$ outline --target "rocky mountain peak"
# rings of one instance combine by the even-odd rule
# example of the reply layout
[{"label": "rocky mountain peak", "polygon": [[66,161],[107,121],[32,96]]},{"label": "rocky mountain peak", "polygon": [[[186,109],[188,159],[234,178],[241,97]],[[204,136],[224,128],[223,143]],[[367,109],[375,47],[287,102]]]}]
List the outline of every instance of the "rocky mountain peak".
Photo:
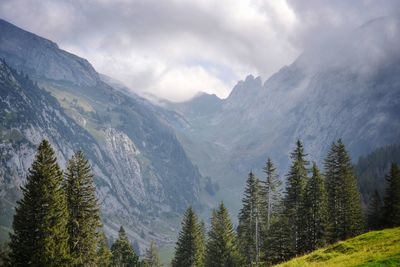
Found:
[{"label": "rocky mountain peak", "polygon": [[21,29],[12,24],[0,19],[0,57],[3,58],[17,70],[27,72],[30,76],[59,81],[66,81],[71,82],[76,85],[85,86],[95,86],[100,80],[98,74],[87,60],[71,54],[63,50],[59,49],[58,45],[51,41]]}]

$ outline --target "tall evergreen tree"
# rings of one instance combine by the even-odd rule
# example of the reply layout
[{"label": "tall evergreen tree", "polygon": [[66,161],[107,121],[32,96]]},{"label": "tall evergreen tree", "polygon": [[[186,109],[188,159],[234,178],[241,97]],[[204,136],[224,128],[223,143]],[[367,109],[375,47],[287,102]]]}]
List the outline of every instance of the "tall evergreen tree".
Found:
[{"label": "tall evergreen tree", "polygon": [[112,255],[111,260],[111,266],[114,267],[133,267],[138,266],[138,257],[135,252],[130,242],[129,241],[125,231],[123,227],[121,225],[119,232],[118,238],[113,244],[111,248]]},{"label": "tall evergreen tree", "polygon": [[262,230],[263,223],[261,214],[263,209],[261,195],[261,187],[259,179],[250,171],[247,181],[243,199],[242,200],[243,206],[239,214],[239,224],[237,229],[238,235],[239,246],[241,253],[245,258],[248,264],[258,264],[260,261],[261,242],[263,229]]},{"label": "tall evergreen tree", "polygon": [[172,267],[197,267],[204,266],[204,239],[202,227],[198,221],[197,217],[195,213],[190,206],[185,213],[184,218],[182,222],[182,228],[179,234],[178,240],[176,246],[174,258],[172,261]]},{"label": "tall evergreen tree", "polygon": [[333,143],[325,161],[325,173],[328,198],[329,221],[331,222],[330,242],[335,242],[338,240],[343,240],[361,233],[364,228],[364,221],[361,204],[360,194],[358,190],[356,177],[355,177],[350,157],[344,146],[340,138],[337,143]]},{"label": "tall evergreen tree", "polygon": [[263,262],[271,263],[271,259],[267,258],[273,254],[267,252],[273,248],[267,242],[273,242],[273,237],[275,233],[272,233],[270,230],[272,224],[277,221],[280,212],[282,196],[280,191],[281,181],[276,173],[276,169],[271,159],[268,158],[263,170],[266,175],[265,181],[261,181],[261,215],[263,224],[262,227],[262,233],[261,244],[263,252],[262,258]]},{"label": "tall evergreen tree", "polygon": [[265,230],[268,231],[270,227],[273,217],[277,212],[277,207],[281,197],[279,190],[281,183],[279,177],[276,173],[276,169],[271,159],[268,158],[265,166],[264,166],[263,170],[266,175],[266,180],[261,182],[261,198],[263,209],[262,207],[262,212],[263,222],[265,225]]},{"label": "tall evergreen tree", "polygon": [[10,258],[12,266],[69,266],[68,235],[66,224],[68,220],[68,216],[65,192],[62,187],[63,177],[62,172],[58,164],[55,154],[48,141],[43,140],[38,148],[37,154],[27,177],[26,185],[22,188],[23,196],[21,200],[17,202],[16,212],[14,216],[13,227],[13,232],[10,236],[11,240],[10,246],[11,250]]},{"label": "tall evergreen tree", "polygon": [[386,191],[386,195],[384,199],[384,214],[385,226],[389,227],[393,227],[400,226],[400,171],[398,165],[394,163],[392,163],[389,175],[385,176],[388,184]]},{"label": "tall evergreen tree", "polygon": [[112,254],[109,248],[108,242],[106,237],[104,233],[100,233],[99,235],[97,249],[97,266],[105,267],[109,267],[111,264],[111,260]]},{"label": "tall evergreen tree", "polygon": [[284,261],[292,257],[293,251],[292,253],[291,238],[287,233],[290,232],[291,228],[289,224],[289,219],[286,214],[283,213],[283,206],[281,203],[281,211],[274,221],[271,222],[271,225],[266,238],[265,247],[265,256],[264,260],[267,266],[279,263]]},{"label": "tall evergreen tree", "polygon": [[236,238],[232,223],[228,211],[222,202],[219,206],[218,210],[214,210],[212,215],[211,222],[211,228],[208,234],[206,249],[205,264],[206,267],[238,267],[243,266],[243,260],[239,252]]},{"label": "tall evergreen tree", "polygon": [[305,220],[305,228],[303,240],[305,240],[304,248],[306,252],[312,251],[326,244],[327,239],[328,223],[327,196],[325,188],[325,182],[321,175],[319,169],[314,161],[312,168],[312,176],[308,181],[306,187],[304,199],[303,208]]},{"label": "tall evergreen tree", "polygon": [[382,201],[379,193],[378,190],[375,190],[373,195],[370,201],[369,200],[369,204],[367,212],[367,218],[368,228],[371,230],[376,230],[382,228]]},{"label": "tall evergreen tree", "polygon": [[288,232],[290,242],[289,246],[292,256],[298,255],[304,252],[304,246],[302,238],[304,235],[305,228],[304,215],[302,212],[305,188],[308,179],[307,175],[309,162],[304,158],[307,156],[304,152],[304,148],[302,143],[299,139],[296,143],[296,148],[291,154],[292,163],[287,177],[286,194],[284,201],[284,212],[289,224],[290,228]]},{"label": "tall evergreen tree", "polygon": [[101,225],[99,208],[97,202],[95,188],[93,184],[93,177],[90,166],[83,153],[79,151],[69,160],[65,177],[65,189],[67,196],[67,200],[69,215],[69,219],[67,224],[69,236],[69,247],[74,266],[96,266],[97,242],[98,235],[97,230]]},{"label": "tall evergreen tree", "polygon": [[158,251],[158,249],[156,243],[153,241],[151,241],[150,246],[146,251],[145,257],[143,261],[143,267],[160,267],[162,266]]}]

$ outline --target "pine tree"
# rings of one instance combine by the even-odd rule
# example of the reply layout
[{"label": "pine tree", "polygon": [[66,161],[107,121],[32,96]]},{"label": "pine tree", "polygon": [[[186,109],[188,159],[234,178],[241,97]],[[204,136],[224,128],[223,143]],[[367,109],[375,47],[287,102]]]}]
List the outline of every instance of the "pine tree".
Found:
[{"label": "pine tree", "polygon": [[[293,251],[292,253],[291,239],[288,233],[291,228],[289,224],[289,218],[284,214],[282,210],[276,218],[271,224],[266,240],[265,253],[265,262],[267,266],[279,263],[284,261],[292,257]],[[283,206],[281,203],[281,207],[283,210]]]},{"label": "pine tree", "polygon": [[302,143],[299,139],[296,143],[296,148],[291,154],[292,163],[287,178],[286,195],[284,201],[284,213],[288,221],[290,228],[288,232],[290,242],[289,247],[291,250],[291,256],[299,255],[304,252],[304,240],[303,240],[305,228],[304,227],[304,215],[302,211],[305,189],[305,185],[308,179],[307,175],[309,170],[307,169],[309,162],[304,158],[307,156],[304,152],[304,148]]},{"label": "pine tree", "polygon": [[336,242],[339,239],[338,234],[340,227],[341,218],[339,218],[339,211],[341,211],[343,205],[340,200],[341,200],[341,192],[342,182],[339,176],[339,172],[337,160],[338,146],[334,141],[331,145],[324,163],[324,167],[326,182],[326,188],[328,199],[328,216],[331,227],[329,233],[329,241],[332,243]]},{"label": "pine tree", "polygon": [[184,218],[182,222],[182,228],[179,234],[178,240],[176,246],[174,258],[172,261],[172,267],[195,267],[204,266],[204,244],[201,242],[204,242],[204,238],[203,234],[202,227],[198,221],[197,217],[192,208],[190,206],[185,213]]},{"label": "pine tree", "polygon": [[109,267],[111,264],[112,253],[111,252],[109,248],[107,239],[104,233],[100,233],[99,235],[97,249],[97,266],[105,267]]},{"label": "pine tree", "polygon": [[345,146],[339,138],[337,144],[333,143],[325,161],[325,173],[328,198],[329,221],[331,222],[331,229],[330,238],[331,242],[335,242],[338,240],[343,240],[362,233],[364,226],[364,220],[361,205],[360,193],[358,192],[357,182],[348,152],[346,151]]},{"label": "pine tree", "polygon": [[277,174],[276,173],[276,169],[273,164],[271,159],[269,157],[263,170],[266,175],[266,180],[262,181],[261,188],[261,192],[262,204],[263,208],[262,211],[263,221],[265,225],[265,230],[269,230],[273,217],[277,212],[277,206],[281,198],[279,190],[281,183]]},{"label": "pine tree", "polygon": [[260,261],[261,241],[263,229],[262,230],[263,223],[261,214],[263,210],[261,196],[261,186],[259,181],[252,172],[250,172],[246,183],[246,188],[244,193],[244,197],[242,200],[243,206],[239,214],[239,224],[237,229],[240,252],[245,257],[247,264],[258,264]]},{"label": "pine tree", "polygon": [[376,230],[382,228],[382,201],[379,193],[378,190],[375,190],[373,195],[370,201],[367,212],[368,226],[369,230]]},{"label": "pine tree", "polygon": [[312,168],[312,177],[308,181],[306,187],[304,199],[304,206],[303,208],[305,220],[305,230],[303,240],[305,240],[304,248],[306,252],[312,251],[325,245],[327,240],[328,220],[327,200],[327,196],[325,188],[325,182],[321,175],[319,169],[314,161]]},{"label": "pine tree", "polygon": [[212,215],[211,222],[211,228],[209,232],[206,247],[205,267],[238,267],[243,266],[243,260],[240,254],[237,246],[237,242],[235,234],[233,227],[228,211],[225,207],[222,201],[218,209],[219,210],[214,210]]},{"label": "pine tree", "polygon": [[261,243],[262,249],[265,253],[263,254],[262,259],[265,262],[271,262],[271,259],[267,259],[268,255],[272,255],[267,251],[272,248],[268,243],[268,241],[274,241],[269,236],[274,234],[270,232],[271,225],[276,221],[279,214],[280,207],[282,198],[280,190],[281,182],[277,174],[276,173],[276,169],[273,164],[271,159],[269,157],[263,169],[266,176],[266,180],[261,182],[261,191],[260,189],[261,197],[261,215],[263,224],[262,227],[262,234]]},{"label": "pine tree", "polygon": [[112,255],[111,260],[111,266],[114,267],[133,267],[138,266],[138,257],[135,252],[130,242],[129,241],[125,231],[123,227],[121,225],[119,232],[118,238],[113,244],[111,248]]},{"label": "pine tree", "polygon": [[67,200],[69,215],[69,219],[67,224],[69,236],[69,245],[71,256],[73,260],[73,265],[78,266],[95,266],[97,254],[97,239],[98,237],[97,230],[101,225],[99,208],[97,202],[95,188],[93,184],[93,176],[91,172],[91,168],[83,153],[79,151],[69,160],[65,177],[65,189],[67,196]]},{"label": "pine tree", "polygon": [[153,241],[151,241],[150,246],[146,251],[145,257],[143,261],[143,266],[146,267],[160,267],[162,266],[160,258],[158,253],[158,249],[156,243]]},{"label": "pine tree", "polygon": [[66,224],[68,220],[68,216],[65,192],[62,187],[63,177],[61,169],[58,165],[56,156],[48,141],[45,140],[39,145],[37,154],[27,177],[26,185],[22,188],[23,196],[21,200],[17,202],[16,212],[14,216],[13,227],[13,232],[10,236],[11,240],[10,246],[11,250],[10,258],[12,266],[69,266],[68,235]]},{"label": "pine tree", "polygon": [[388,184],[386,191],[386,194],[384,200],[384,218],[386,227],[395,227],[400,226],[400,171],[398,165],[394,163],[392,163],[389,175],[385,176]]}]

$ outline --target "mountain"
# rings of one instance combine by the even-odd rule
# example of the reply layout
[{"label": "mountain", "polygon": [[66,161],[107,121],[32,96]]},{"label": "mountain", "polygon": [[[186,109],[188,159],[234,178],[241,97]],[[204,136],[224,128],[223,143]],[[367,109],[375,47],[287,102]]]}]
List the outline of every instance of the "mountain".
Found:
[{"label": "mountain", "polygon": [[9,228],[12,218],[12,208],[20,195],[19,186],[23,183],[37,147],[42,138],[48,138],[56,150],[62,167],[75,150],[83,150],[89,159],[95,175],[95,182],[101,208],[105,230],[110,236],[115,236],[120,225],[124,225],[129,236],[143,244],[147,244],[152,239],[167,243],[173,239],[178,222],[176,218],[190,205],[201,208],[199,200],[201,175],[198,170],[187,157],[173,130],[166,121],[168,116],[173,116],[172,112],[161,112],[159,108],[135,94],[122,91],[109,85],[102,78],[86,60],[62,50],[54,43],[17,27],[0,19],[0,58],[4,59],[1,64],[1,96],[0,100],[2,122],[0,140],[1,157],[0,174],[0,201],[1,207],[0,222],[3,227]]},{"label": "mountain", "polygon": [[400,22],[399,18],[385,17],[368,22],[350,33],[322,43],[305,51],[291,65],[286,66],[262,83],[261,79],[250,76],[237,84],[228,98],[222,100],[218,112],[189,117],[197,108],[196,99],[183,104],[187,108],[193,106],[193,112],[180,112],[180,105],[172,108],[186,118],[189,127],[178,130],[178,136],[192,160],[198,165],[202,174],[212,177],[219,182],[222,188],[220,197],[226,201],[229,207],[237,211],[240,205],[240,198],[247,172],[252,170],[262,176],[261,169],[268,156],[278,165],[279,173],[284,177],[289,161],[289,155],[297,138],[304,141],[309,160],[314,160],[321,164],[331,143],[337,139],[342,138],[354,160],[376,148],[390,144],[397,143],[400,137],[400,39]]},{"label": "mountain", "polygon": [[275,266],[283,267],[300,266],[306,267],[317,266],[332,266],[339,267],[362,266],[400,266],[400,256],[399,252],[400,248],[400,228],[393,228],[379,231],[373,231],[329,246],[315,251],[311,253]]},{"label": "mountain", "polygon": [[387,185],[386,180],[386,175],[388,175],[390,171],[391,164],[394,163],[400,164],[400,147],[399,143],[394,145],[390,145],[376,149],[369,154],[365,156],[360,157],[355,166],[356,173],[359,180],[359,187],[363,198],[364,206],[368,206],[369,201],[371,200],[375,190],[379,190],[378,191],[383,200],[385,194],[385,190]]}]

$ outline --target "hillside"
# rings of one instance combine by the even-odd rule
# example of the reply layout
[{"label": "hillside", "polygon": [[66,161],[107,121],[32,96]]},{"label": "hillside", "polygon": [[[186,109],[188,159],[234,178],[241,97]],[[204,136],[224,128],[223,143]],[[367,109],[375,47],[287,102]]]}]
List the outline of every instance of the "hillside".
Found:
[{"label": "hillside", "polygon": [[[0,67],[0,102],[2,122],[0,129],[0,151],[2,155],[0,162],[0,226],[4,229],[9,229],[12,221],[13,206],[20,195],[19,186],[23,184],[37,146],[42,138],[47,138],[56,150],[60,164],[64,167],[66,161],[74,151],[81,150],[86,154],[93,168],[98,195],[101,206],[105,230],[109,236],[115,236],[120,225],[124,225],[130,238],[139,242],[144,247],[149,240],[153,239],[162,243],[173,241],[179,215],[189,204],[199,208],[200,173],[188,158],[173,131],[157,113],[155,108],[147,101],[134,94],[128,95],[101,80],[100,76],[87,60],[62,50],[55,43],[19,28],[5,21],[0,19],[0,58],[4,58]],[[0,239],[5,237],[2,229]]]},{"label": "hillside", "polygon": [[305,267],[310,266],[332,266],[339,267],[362,266],[400,266],[400,228],[395,228],[393,229],[387,229],[379,231],[375,231],[367,233],[345,241],[339,242],[335,244],[282,264],[276,265],[282,267],[300,266]]}]

